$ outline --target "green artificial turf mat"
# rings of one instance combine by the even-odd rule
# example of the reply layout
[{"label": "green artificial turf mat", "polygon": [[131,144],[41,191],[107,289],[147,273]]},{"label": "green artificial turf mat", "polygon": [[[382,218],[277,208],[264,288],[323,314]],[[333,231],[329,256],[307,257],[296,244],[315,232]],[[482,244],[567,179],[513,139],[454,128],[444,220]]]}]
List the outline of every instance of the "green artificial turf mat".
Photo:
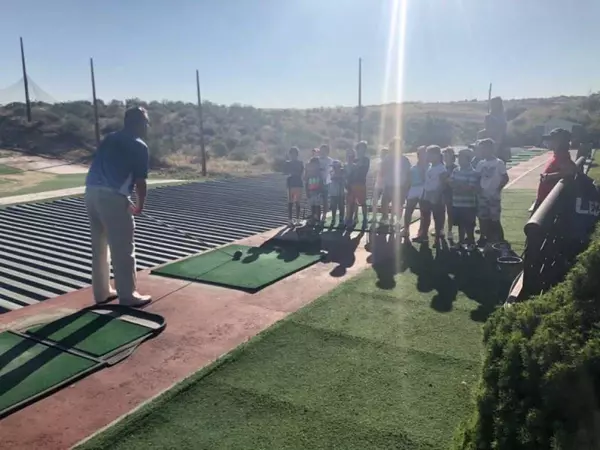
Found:
[{"label": "green artificial turf mat", "polygon": [[[252,247],[233,244],[224,247],[220,250],[214,250],[180,261],[169,264],[152,271],[153,274],[194,281],[214,284],[251,291],[256,291],[297,271],[318,262],[321,258],[320,253],[308,253],[300,251],[294,246],[280,246],[273,244],[269,244],[259,247]],[[236,251],[240,251],[243,255],[238,260],[234,260],[233,256]]]},{"label": "green artificial turf mat", "polygon": [[9,332],[0,333],[0,415],[19,403],[30,399],[76,376],[82,375],[87,371],[95,367],[98,363],[92,360],[70,354]]},{"label": "green artificial turf mat", "polygon": [[152,329],[133,323],[118,319],[107,314],[99,314],[89,311],[85,311],[67,316],[47,324],[31,328],[26,332],[37,337],[55,342],[66,348],[79,350],[95,357],[101,357],[140,338],[151,333]]}]

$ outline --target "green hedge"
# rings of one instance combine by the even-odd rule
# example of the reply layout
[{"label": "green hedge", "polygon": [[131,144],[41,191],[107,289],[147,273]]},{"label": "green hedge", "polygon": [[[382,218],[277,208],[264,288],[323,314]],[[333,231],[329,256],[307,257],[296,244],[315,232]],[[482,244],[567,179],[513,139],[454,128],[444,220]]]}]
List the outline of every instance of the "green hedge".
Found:
[{"label": "green hedge", "polygon": [[581,255],[564,282],[545,294],[508,309],[499,309],[487,322],[484,329],[485,357],[480,383],[476,395],[473,416],[459,428],[453,448],[463,450],[578,449],[600,449],[600,304],[600,233],[598,229],[590,246]]}]

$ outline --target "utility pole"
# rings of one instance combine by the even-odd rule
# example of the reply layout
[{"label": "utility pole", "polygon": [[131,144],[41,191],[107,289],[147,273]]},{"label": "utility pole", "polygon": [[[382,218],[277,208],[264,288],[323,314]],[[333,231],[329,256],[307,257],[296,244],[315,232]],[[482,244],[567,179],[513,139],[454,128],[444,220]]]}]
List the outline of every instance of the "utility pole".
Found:
[{"label": "utility pole", "polygon": [[357,131],[359,143],[362,139],[362,58],[359,58],[358,63],[358,129]]},{"label": "utility pole", "polygon": [[196,70],[196,82],[197,90],[198,112],[199,120],[200,138],[200,142],[202,157],[202,174],[204,177],[207,175],[206,160],[206,155],[204,138],[203,131],[203,122],[202,105],[200,87],[199,76],[199,72],[200,71]]},{"label": "utility pole", "polygon": [[29,94],[28,78],[27,74],[25,58],[23,40],[20,36],[20,44],[22,64],[23,75],[24,85],[26,104],[27,118],[28,122],[32,122],[31,104]]},{"label": "utility pole", "polygon": [[90,64],[91,78],[93,98],[94,115],[95,121],[94,126],[95,124],[95,134],[97,145],[99,145],[100,141],[99,118],[98,113],[98,109],[96,93],[95,77],[94,68],[93,58],[90,58]]}]

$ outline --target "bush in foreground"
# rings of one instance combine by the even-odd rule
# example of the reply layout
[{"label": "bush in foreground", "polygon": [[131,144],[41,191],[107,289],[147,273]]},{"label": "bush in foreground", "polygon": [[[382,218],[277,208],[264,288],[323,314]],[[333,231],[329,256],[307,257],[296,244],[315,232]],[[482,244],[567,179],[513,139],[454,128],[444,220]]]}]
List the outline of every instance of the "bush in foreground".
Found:
[{"label": "bush in foreground", "polygon": [[600,448],[600,308],[598,302],[600,295],[600,234],[598,231],[587,250],[582,253],[565,281],[547,293],[506,310],[499,310],[490,319],[484,328],[485,358],[473,416],[458,431],[454,444],[454,449],[469,450],[512,450],[527,449],[580,450]]}]

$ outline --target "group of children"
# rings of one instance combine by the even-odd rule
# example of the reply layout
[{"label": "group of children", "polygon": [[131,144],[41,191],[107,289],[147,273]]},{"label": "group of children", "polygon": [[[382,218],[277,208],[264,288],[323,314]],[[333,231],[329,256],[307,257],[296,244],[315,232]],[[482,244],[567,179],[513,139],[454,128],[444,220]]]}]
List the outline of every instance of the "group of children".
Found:
[{"label": "group of children", "polygon": [[433,216],[434,228],[436,239],[444,237],[443,231],[447,216],[447,239],[454,242],[453,227],[458,226],[458,240],[455,244],[473,246],[475,242],[476,219],[479,219],[481,235],[480,244],[503,241],[504,237],[501,222],[501,192],[509,180],[505,163],[495,156],[495,145],[492,139],[483,139],[473,146],[458,152],[458,165],[456,165],[456,154],[452,148],[442,149],[438,146],[420,147],[417,154],[418,162],[411,170],[411,187],[407,196],[406,215],[410,215],[418,203],[421,210],[421,220],[418,234],[412,241],[419,242],[428,241],[428,232]]},{"label": "group of children", "polygon": [[[367,154],[367,143],[361,140],[355,148],[347,151],[345,164],[331,158],[329,146],[325,144],[319,148],[313,150],[313,155],[307,163],[305,171],[304,164],[299,159],[299,152],[297,147],[292,147],[289,152],[289,159],[286,163],[286,167],[288,191],[288,216],[292,227],[300,220],[301,198],[304,190],[310,210],[309,225],[325,224],[330,209],[332,214],[331,226],[336,226],[338,212],[339,214],[339,226],[351,228],[355,226],[358,208],[362,206],[363,220],[363,226],[367,224],[367,177],[370,167],[370,160]],[[296,216],[295,221],[292,214],[295,205]]]},{"label": "group of children", "polygon": [[[393,140],[389,148],[382,150],[373,196],[373,218],[377,217],[377,212],[381,213],[380,219],[372,225],[393,226],[394,215],[397,220],[396,225],[404,238],[408,238],[408,231],[414,211],[418,205],[421,213],[420,229],[413,242],[427,242],[429,228],[433,217],[435,241],[444,237],[444,225],[447,225],[447,239],[454,242],[453,227],[458,226],[458,245],[474,246],[476,219],[479,219],[481,235],[480,243],[504,241],[500,219],[501,209],[501,192],[508,182],[505,162],[495,156],[495,142],[491,139],[483,139],[476,144],[458,152],[458,158],[452,148],[443,149],[436,145],[419,147],[417,151],[417,161],[414,167],[402,152],[401,141]],[[355,148],[348,151],[345,164],[331,159],[327,144],[315,149],[304,172],[304,165],[298,158],[298,148],[292,148],[287,163],[289,201],[288,210],[291,225],[295,224],[292,218],[293,206],[296,206],[296,219],[300,219],[300,204],[304,188],[311,209],[310,224],[325,223],[327,212],[332,211],[331,226],[335,226],[338,212],[341,227],[353,229],[357,221],[358,206],[362,207],[363,229],[368,225],[367,196],[367,176],[370,166],[370,161],[367,155],[367,145],[364,141],[358,143]],[[404,214],[403,229],[399,225]]]}]

